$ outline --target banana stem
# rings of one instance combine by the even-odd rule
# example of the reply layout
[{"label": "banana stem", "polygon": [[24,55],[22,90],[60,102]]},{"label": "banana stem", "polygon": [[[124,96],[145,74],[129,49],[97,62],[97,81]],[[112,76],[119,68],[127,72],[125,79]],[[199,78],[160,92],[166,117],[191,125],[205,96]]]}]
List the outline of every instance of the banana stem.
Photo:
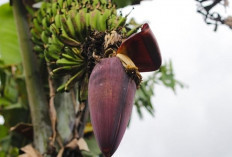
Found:
[{"label": "banana stem", "polygon": [[18,34],[21,53],[22,60],[24,69],[26,85],[29,100],[29,104],[32,121],[34,133],[34,144],[36,149],[41,153],[45,153],[46,151],[47,146],[49,137],[50,137],[51,129],[49,124],[48,107],[45,97],[43,89],[43,87],[41,79],[36,62],[36,57],[34,53],[33,52],[32,44],[30,40],[29,26],[28,25],[26,15],[27,14],[21,0],[12,0],[13,8],[14,15]]}]

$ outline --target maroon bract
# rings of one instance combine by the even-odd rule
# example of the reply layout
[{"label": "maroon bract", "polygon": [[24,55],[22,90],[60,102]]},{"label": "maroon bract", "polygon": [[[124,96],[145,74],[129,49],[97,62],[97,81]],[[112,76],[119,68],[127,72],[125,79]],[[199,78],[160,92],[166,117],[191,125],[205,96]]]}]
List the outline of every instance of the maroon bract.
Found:
[{"label": "maroon bract", "polygon": [[131,36],[122,43],[117,52],[117,53],[121,53],[127,55],[134,63],[138,68],[139,72],[145,72],[154,71],[158,69],[160,67],[161,63],[161,57],[159,47],[155,37],[150,29],[148,24],[144,24],[140,32]]},{"label": "maroon bract", "polygon": [[134,96],[136,91],[136,85],[134,81],[126,74],[125,70],[120,61],[116,56],[112,58],[106,58],[101,60],[94,68],[92,72],[89,80],[88,95],[88,101],[90,109],[90,114],[95,136],[101,150],[106,157],[110,157],[116,150],[123,136],[129,121],[132,109]]}]

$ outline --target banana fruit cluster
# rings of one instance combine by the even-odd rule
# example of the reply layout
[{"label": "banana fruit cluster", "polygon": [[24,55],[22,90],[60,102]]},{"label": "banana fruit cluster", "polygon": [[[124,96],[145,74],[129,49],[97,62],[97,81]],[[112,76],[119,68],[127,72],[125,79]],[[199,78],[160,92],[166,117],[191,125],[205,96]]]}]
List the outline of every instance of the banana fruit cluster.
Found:
[{"label": "banana fruit cluster", "polygon": [[[65,84],[60,85],[57,89],[57,91],[68,91],[78,82],[80,86],[80,95],[81,101],[87,100],[87,94],[88,80],[89,76],[87,67],[88,61],[88,57],[83,47],[92,32],[103,32],[104,35],[113,31],[118,33],[122,38],[126,38],[127,32],[134,31],[125,26],[126,22],[127,16],[117,15],[116,6],[106,0],[51,0],[42,3],[41,8],[37,11],[35,13],[32,19],[32,25],[31,30],[32,40],[34,44],[34,51],[38,53],[41,58],[46,60],[47,65],[51,67],[52,71],[50,74],[54,77],[61,77],[68,76],[69,78]],[[103,46],[107,44],[102,43],[103,48],[106,49],[108,48]]]}]

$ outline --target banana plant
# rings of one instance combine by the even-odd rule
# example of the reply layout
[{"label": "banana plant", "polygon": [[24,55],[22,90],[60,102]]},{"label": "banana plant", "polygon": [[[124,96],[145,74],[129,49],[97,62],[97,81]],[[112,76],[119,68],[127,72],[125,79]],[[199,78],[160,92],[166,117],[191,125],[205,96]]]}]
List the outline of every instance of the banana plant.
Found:
[{"label": "banana plant", "polygon": [[[45,155],[52,156],[96,156],[102,153],[107,157],[111,157],[119,145],[129,121],[132,109],[134,98],[137,109],[141,108],[141,100],[143,100],[143,106],[151,113],[153,113],[153,108],[148,108],[146,104],[151,104],[151,92],[146,90],[145,85],[142,80],[141,72],[147,72],[159,70],[155,72],[166,76],[166,71],[162,71],[161,64],[161,56],[157,41],[148,24],[134,24],[134,22],[127,22],[129,16],[118,14],[117,10],[118,6],[113,2],[105,0],[53,0],[43,1],[38,9],[28,6],[24,6],[21,1],[13,0],[12,2],[20,43],[26,82],[31,119],[28,123],[33,124],[19,124],[10,129],[11,131],[19,133],[25,136],[25,132],[21,130],[33,130],[28,142],[21,150],[27,155],[32,151],[39,156]],[[98,143],[100,150],[96,148],[96,142]],[[96,141],[94,147],[90,144]],[[33,145],[27,144],[33,141]],[[28,13],[24,12],[26,7]],[[33,46],[29,44],[32,40]],[[46,120],[50,118],[50,123]],[[94,131],[95,139],[93,136]]]}]

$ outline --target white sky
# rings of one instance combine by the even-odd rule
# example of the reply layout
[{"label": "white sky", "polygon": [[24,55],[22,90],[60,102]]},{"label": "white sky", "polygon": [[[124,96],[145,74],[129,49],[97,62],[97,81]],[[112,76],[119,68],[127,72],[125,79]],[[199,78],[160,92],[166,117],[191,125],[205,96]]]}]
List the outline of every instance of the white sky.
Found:
[{"label": "white sky", "polygon": [[[196,13],[196,4],[194,0],[190,1],[184,0],[154,0],[141,3],[143,4],[135,7],[130,16],[136,17],[136,20],[141,23],[148,21],[159,43],[162,55],[164,61],[172,60],[176,76],[180,80],[186,83],[190,87],[186,89],[178,89],[176,95],[170,90],[162,86],[156,86],[155,90],[156,96],[152,99],[155,106],[155,118],[145,113],[145,117],[140,121],[134,109],[132,120],[117,151],[113,157],[232,157],[232,151],[232,87],[232,30],[224,26],[219,27],[217,33],[213,32],[213,27],[206,25],[200,15]],[[131,8],[125,8],[124,13],[130,12]],[[228,8],[227,12],[232,12]],[[6,0],[0,0],[1,3]]]}]

